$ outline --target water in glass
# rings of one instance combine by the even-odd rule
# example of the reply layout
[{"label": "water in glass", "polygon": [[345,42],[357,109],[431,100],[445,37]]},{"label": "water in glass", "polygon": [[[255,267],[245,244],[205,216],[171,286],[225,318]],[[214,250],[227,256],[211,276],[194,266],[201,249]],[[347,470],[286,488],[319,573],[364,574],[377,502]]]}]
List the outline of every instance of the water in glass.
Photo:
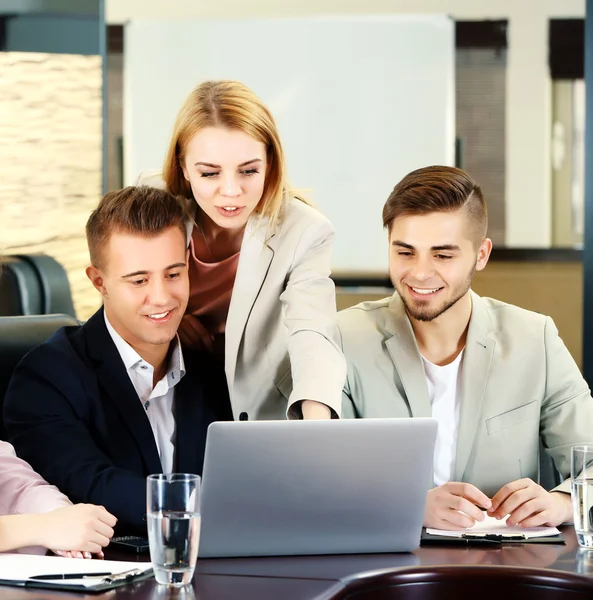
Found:
[{"label": "water in glass", "polygon": [[573,505],[574,521],[574,525],[579,545],[585,548],[593,548],[593,479],[584,478],[582,479],[573,479],[571,483],[571,493]]},{"label": "water in glass", "polygon": [[147,514],[151,558],[156,579],[158,583],[174,586],[181,586],[189,584],[192,578],[197,557],[199,543],[200,525],[200,513],[179,511],[160,511]]}]

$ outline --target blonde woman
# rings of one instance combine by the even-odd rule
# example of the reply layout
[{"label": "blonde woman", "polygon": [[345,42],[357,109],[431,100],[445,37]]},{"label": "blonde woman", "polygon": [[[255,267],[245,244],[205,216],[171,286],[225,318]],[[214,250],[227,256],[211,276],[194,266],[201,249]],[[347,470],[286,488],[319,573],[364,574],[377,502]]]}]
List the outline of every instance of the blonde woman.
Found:
[{"label": "blonde woman", "polygon": [[319,212],[292,193],[288,185],[282,147],[272,114],[248,87],[236,81],[214,81],[201,84],[189,95],[179,112],[161,174],[143,172],[138,184],[166,187],[173,194],[187,198],[192,219],[188,224],[190,259],[190,301],[179,331],[184,347],[206,349],[224,361],[233,417],[238,420],[296,418],[334,418],[340,415],[342,389],[346,372],[345,361],[336,341],[335,289],[329,273],[334,232],[331,223]]}]

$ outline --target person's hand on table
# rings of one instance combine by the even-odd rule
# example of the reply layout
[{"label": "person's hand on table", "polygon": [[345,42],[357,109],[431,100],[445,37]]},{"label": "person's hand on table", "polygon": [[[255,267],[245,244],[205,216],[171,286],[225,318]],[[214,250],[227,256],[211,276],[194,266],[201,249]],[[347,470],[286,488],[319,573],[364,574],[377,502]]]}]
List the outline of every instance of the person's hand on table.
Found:
[{"label": "person's hand on table", "polygon": [[492,501],[476,487],[468,483],[454,482],[449,482],[428,491],[424,521],[424,526],[432,528],[448,530],[458,530],[471,527],[478,521],[484,521],[485,514],[480,508],[489,509]]},{"label": "person's hand on table", "polygon": [[30,515],[31,526],[36,529],[37,543],[58,552],[70,553],[70,556],[87,557],[92,553],[98,554],[102,552],[102,548],[108,545],[114,532],[113,528],[118,520],[103,507],[87,504],[77,504],[42,514]]},{"label": "person's hand on table", "polygon": [[557,526],[572,519],[572,507],[570,495],[560,492],[548,492],[531,479],[525,478],[508,483],[499,490],[492,499],[492,505],[488,511],[489,515],[498,519],[502,519],[508,515],[507,526],[533,527],[544,526]]},{"label": "person's hand on table", "polygon": [[75,558],[94,559],[104,560],[104,554],[102,550],[101,550],[93,555],[91,552],[72,551],[68,551],[54,550],[53,549],[50,551],[59,556],[67,558]]}]

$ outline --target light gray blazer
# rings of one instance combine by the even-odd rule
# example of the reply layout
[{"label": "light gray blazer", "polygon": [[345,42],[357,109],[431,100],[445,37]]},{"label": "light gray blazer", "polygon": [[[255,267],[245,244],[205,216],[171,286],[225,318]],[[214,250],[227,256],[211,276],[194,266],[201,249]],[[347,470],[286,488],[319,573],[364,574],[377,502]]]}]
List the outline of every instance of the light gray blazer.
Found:
[{"label": "light gray blazer", "polygon": [[[573,359],[561,339],[551,318],[488,298],[482,298],[472,292],[472,312],[462,366],[460,418],[453,480],[472,483],[490,497],[506,483],[525,477],[539,481],[539,436],[563,478],[570,477],[570,444],[593,443],[593,402],[589,389]],[[431,408],[423,365],[414,334],[402,301],[396,292],[393,297],[358,305],[337,314],[342,346],[348,365],[347,383],[344,389],[343,417],[431,417]],[[557,490],[570,492],[569,482],[565,481]]]},{"label": "light gray blazer", "polygon": [[[254,215],[249,219],[244,236],[226,325],[225,344],[225,368],[233,412],[236,420],[244,411],[250,419],[281,419],[299,416],[299,412],[292,405],[304,399],[316,400],[329,406],[336,417],[341,415],[342,391],[346,373],[345,359],[337,343],[335,288],[330,276],[330,265],[334,231],[328,219],[315,209],[296,199],[291,199],[286,205],[278,225],[270,229],[268,220]],[[165,188],[160,173],[152,171],[140,174],[138,184]]]}]

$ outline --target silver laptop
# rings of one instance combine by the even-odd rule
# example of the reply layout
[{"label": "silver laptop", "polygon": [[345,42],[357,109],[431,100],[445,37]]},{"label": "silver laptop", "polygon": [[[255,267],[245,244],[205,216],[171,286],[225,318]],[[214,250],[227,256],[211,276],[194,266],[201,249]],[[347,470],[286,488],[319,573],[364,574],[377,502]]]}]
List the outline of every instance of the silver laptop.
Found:
[{"label": "silver laptop", "polygon": [[199,557],[264,556],[399,552],[411,551],[419,546],[427,492],[433,482],[433,454],[437,429],[436,419],[431,418],[365,419],[318,421],[279,421],[217,422],[209,425],[203,474]]}]

